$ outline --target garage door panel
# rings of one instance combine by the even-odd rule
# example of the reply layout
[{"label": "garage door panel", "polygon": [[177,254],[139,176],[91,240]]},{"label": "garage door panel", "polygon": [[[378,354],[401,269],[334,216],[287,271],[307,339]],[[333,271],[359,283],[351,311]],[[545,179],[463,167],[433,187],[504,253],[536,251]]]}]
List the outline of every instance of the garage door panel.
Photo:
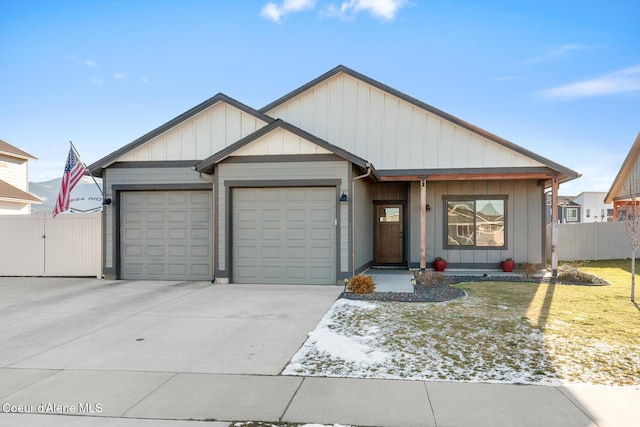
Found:
[{"label": "garage door panel", "polygon": [[318,209],[312,209],[310,212],[311,216],[311,220],[314,222],[325,222],[329,223],[334,217],[334,212],[330,209],[322,209],[316,208]]},{"label": "garage door panel", "polygon": [[186,241],[188,237],[188,230],[184,228],[179,228],[173,227],[175,228],[169,228],[167,231],[169,240],[177,240]]},{"label": "garage door panel", "polygon": [[168,194],[168,198],[169,204],[176,205],[186,205],[188,202],[188,194],[183,192],[174,192]]},{"label": "garage door panel", "polygon": [[211,256],[211,249],[210,245],[191,245],[191,257],[208,258],[212,257]]},{"label": "garage door panel", "polygon": [[311,276],[313,280],[328,280],[332,279],[333,275],[332,269],[324,267],[312,267],[310,268],[311,272]]},{"label": "garage door panel", "polygon": [[286,247],[286,255],[288,259],[304,259],[308,256],[307,255],[306,247],[300,246],[290,246]]},{"label": "garage door panel", "polygon": [[122,278],[129,279],[184,280],[209,280],[212,276],[212,193],[208,191],[141,191],[137,192],[122,192],[121,197],[121,247],[120,274]]},{"label": "garage door panel", "polygon": [[248,223],[252,225],[254,224],[257,218],[257,216],[258,212],[256,210],[252,209],[238,209],[237,214],[237,224],[240,225],[244,223]]},{"label": "garage door panel", "polygon": [[281,236],[280,230],[281,232],[280,228],[267,227],[263,227],[265,228],[260,229],[259,235],[263,241],[280,241],[281,239],[280,234]]},{"label": "garage door panel", "polygon": [[240,283],[335,284],[336,276],[336,193],[333,187],[308,187],[306,188],[238,188],[232,190],[232,281]]},{"label": "garage door panel", "polygon": [[293,188],[291,189],[287,189],[290,190],[285,193],[285,196],[286,194],[285,200],[289,202],[303,202],[306,200],[307,196],[307,189],[303,188]]},{"label": "garage door panel", "polygon": [[261,257],[265,259],[265,260],[274,259],[278,259],[281,257],[280,248],[279,246],[262,246],[261,249]]},{"label": "garage door panel", "polygon": [[[158,192],[154,193],[148,193],[142,197],[146,196],[146,200],[144,202],[145,204],[152,205],[156,204],[157,205],[165,205],[165,193],[163,192]],[[143,203],[140,200],[139,203]]]},{"label": "garage door panel", "polygon": [[149,245],[151,246],[147,246],[147,255],[153,257],[163,257],[165,254],[165,247],[160,245]]},{"label": "garage door panel", "polygon": [[306,239],[307,230],[306,228],[298,227],[288,227],[285,231],[285,239],[290,241],[295,240],[300,240],[302,241]]},{"label": "garage door panel", "polygon": [[211,215],[211,211],[210,209],[208,210],[195,210],[191,211],[191,220],[192,224],[203,224],[209,226],[210,223],[211,225],[212,220]]},{"label": "garage door panel", "polygon": [[210,228],[192,228],[191,232],[191,236],[192,240],[199,240],[210,240],[211,230]]},{"label": "garage door panel", "polygon": [[327,227],[328,228],[312,228],[311,231],[311,239],[314,240],[326,241],[330,241],[334,238],[335,232],[336,231],[332,229]]},{"label": "garage door panel", "polygon": [[274,279],[276,280],[280,278],[282,274],[282,268],[279,266],[263,266],[261,270],[262,270],[262,276],[267,279]]},{"label": "garage door panel", "polygon": [[278,224],[281,222],[282,218],[281,219],[282,211],[279,209],[265,209],[263,208],[260,212],[260,219],[262,222],[262,224],[267,224],[274,223]]},{"label": "garage door panel", "polygon": [[258,198],[263,202],[277,202],[279,203],[282,199],[282,195],[279,189],[270,189],[266,188],[258,195],[254,197],[254,200],[257,200]]}]

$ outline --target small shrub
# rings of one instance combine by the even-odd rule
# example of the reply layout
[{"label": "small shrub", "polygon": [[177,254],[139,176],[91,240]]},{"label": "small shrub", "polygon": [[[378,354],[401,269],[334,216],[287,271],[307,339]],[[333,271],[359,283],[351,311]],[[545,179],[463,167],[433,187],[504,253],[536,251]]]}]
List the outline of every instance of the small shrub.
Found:
[{"label": "small shrub", "polygon": [[417,271],[415,274],[416,283],[420,285],[427,286],[434,286],[438,284],[446,282],[446,278],[443,274],[433,271]]},{"label": "small shrub", "polygon": [[523,262],[518,264],[518,271],[522,272],[526,277],[530,277],[534,276],[537,272],[538,268],[536,264],[525,262]]},{"label": "small shrub", "polygon": [[357,294],[365,294],[374,292],[376,285],[372,277],[359,274],[350,279],[348,286],[348,290]]},{"label": "small shrub", "polygon": [[595,277],[587,273],[581,271],[574,267],[570,265],[564,265],[559,268],[560,271],[558,272],[557,279],[561,281],[575,283],[595,283]]}]

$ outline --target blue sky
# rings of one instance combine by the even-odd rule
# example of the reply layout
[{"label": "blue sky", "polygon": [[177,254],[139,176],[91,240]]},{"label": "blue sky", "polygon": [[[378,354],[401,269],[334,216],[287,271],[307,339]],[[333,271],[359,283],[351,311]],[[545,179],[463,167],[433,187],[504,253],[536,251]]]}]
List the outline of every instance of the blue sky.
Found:
[{"label": "blue sky", "polygon": [[588,1],[535,1],[344,0],[200,1],[194,0],[60,1],[0,0],[0,138],[39,158],[30,163],[30,180],[39,181],[60,177],[71,139],[88,165],[221,91],[257,109],[340,64],[344,65],[451,114],[582,173],[583,178],[561,186],[561,194],[576,194],[582,191],[607,191],[640,128],[640,4],[635,0]]}]

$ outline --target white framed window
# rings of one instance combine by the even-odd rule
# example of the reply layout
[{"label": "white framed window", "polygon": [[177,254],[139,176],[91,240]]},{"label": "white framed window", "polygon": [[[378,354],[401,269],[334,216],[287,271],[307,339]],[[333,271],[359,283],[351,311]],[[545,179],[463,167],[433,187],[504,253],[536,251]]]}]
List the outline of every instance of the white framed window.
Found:
[{"label": "white framed window", "polygon": [[578,220],[578,209],[576,208],[567,208],[567,221],[570,222],[577,222]]}]

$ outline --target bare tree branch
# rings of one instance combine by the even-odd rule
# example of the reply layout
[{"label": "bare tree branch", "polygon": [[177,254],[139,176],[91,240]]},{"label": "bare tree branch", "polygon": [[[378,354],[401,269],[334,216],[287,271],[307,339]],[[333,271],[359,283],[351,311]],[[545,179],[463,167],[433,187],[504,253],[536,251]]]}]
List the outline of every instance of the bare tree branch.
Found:
[{"label": "bare tree branch", "polygon": [[625,197],[629,197],[629,201],[625,202],[625,210],[624,227],[630,242],[632,254],[631,259],[631,301],[635,303],[635,262],[636,252],[640,247],[640,208],[637,203],[640,189],[637,181],[633,175],[628,184],[623,185],[623,193]]}]

